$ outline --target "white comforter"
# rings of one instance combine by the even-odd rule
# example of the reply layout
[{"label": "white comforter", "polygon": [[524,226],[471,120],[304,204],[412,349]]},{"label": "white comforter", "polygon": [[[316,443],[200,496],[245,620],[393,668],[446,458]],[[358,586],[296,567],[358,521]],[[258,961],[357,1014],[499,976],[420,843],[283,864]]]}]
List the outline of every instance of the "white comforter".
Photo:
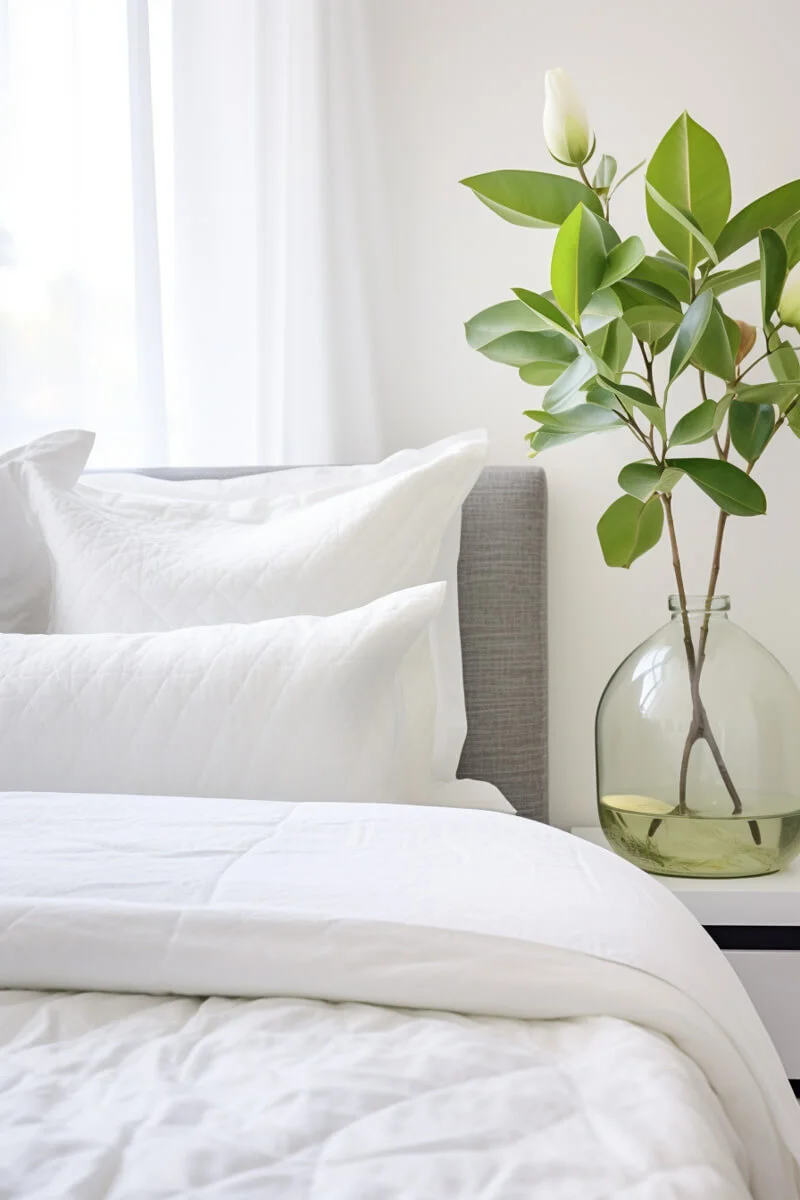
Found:
[{"label": "white comforter", "polygon": [[0,1196],[80,1200],[193,1196],[312,1200],[459,1199],[626,1200],[797,1200],[800,1117],[774,1051],[734,974],[697,924],[662,886],[605,852],[558,832],[497,813],[427,808],[5,794],[0,797],[0,987],[0,1033]]}]

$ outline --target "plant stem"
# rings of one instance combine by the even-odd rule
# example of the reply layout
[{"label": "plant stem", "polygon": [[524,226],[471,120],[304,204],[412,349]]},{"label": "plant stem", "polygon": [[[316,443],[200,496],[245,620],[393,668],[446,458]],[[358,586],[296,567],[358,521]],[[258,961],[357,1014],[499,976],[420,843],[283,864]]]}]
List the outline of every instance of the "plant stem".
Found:
[{"label": "plant stem", "polygon": [[[710,623],[711,607],[719,575],[723,540],[729,514],[721,510],[718,520],[706,599],[705,611],[699,639],[697,656],[692,684],[693,692],[693,715],[683,752],[679,790],[685,797],[686,777],[692,747],[701,736],[706,740],[724,784],[732,800],[734,814],[742,813],[742,803],[710,727],[699,693],[700,680],[705,660]],[[749,821],[748,825],[755,844],[761,845],[761,834],[757,821]],[[702,715],[702,724],[699,731],[696,722],[698,710]]]},{"label": "plant stem", "polygon": [[[709,719],[700,695],[700,679],[705,658],[713,596],[720,570],[721,551],[728,514],[721,512],[719,517],[703,623],[696,653],[689,620],[685,586],[674,521],[671,496],[665,494],[662,498],[672,552],[672,556],[680,607],[692,705],[692,715],[681,759],[679,778],[678,810],[682,815],[688,811],[687,798],[688,771],[693,747],[699,740],[704,740],[708,746],[720,776],[732,801],[734,814],[742,813],[742,802],[710,725]],[[757,823],[753,821],[748,823],[755,843],[760,845],[761,839]],[[657,817],[649,826],[648,837],[652,837],[662,822]]]},{"label": "plant stem", "polygon": [[645,367],[648,385],[651,393],[655,402],[657,402],[656,390],[655,389],[653,369],[653,360],[648,354],[644,343],[641,339],[637,338],[638,343]]},{"label": "plant stem", "polygon": [[705,372],[701,370],[699,373],[699,383],[701,395],[704,402],[708,402],[708,397],[705,379]]},{"label": "plant stem", "polygon": [[[637,341],[644,362],[646,373],[646,381],[655,404],[659,404],[655,386],[652,357],[648,355],[644,342],[637,337]],[[665,465],[666,443],[666,438],[662,438],[662,453],[660,457],[656,454],[654,442],[654,427],[651,422],[649,433],[649,448],[652,456],[657,465],[663,470]]]},{"label": "plant stem", "polygon": [[647,377],[638,372],[626,369],[621,372],[621,375],[629,375],[634,377],[638,379],[647,384],[649,382]]},{"label": "plant stem", "polygon": [[[679,774],[678,813],[687,814],[688,775],[692,750],[698,741],[704,740],[708,746],[722,781],[731,799],[734,815],[743,812],[742,802],[713,731],[700,694],[700,680],[706,657],[712,604],[720,571],[722,546],[729,513],[723,511],[719,513],[703,619],[696,652],[690,625],[684,579],[670,494],[662,494],[661,498],[672,552],[672,559],[679,601],[692,707],[691,721],[682,753]],[[629,423],[632,430],[649,451],[654,461],[663,468],[666,450],[666,439],[660,459],[655,450],[652,431],[648,440],[632,418]],[[647,376],[647,383],[654,400],[658,404],[655,386],[652,361],[643,342],[637,338]],[[729,427],[723,444],[715,432],[714,441],[720,460],[728,461],[731,441]],[[761,845],[761,835],[757,820],[747,822],[755,845]],[[768,441],[773,437],[798,400],[794,400],[777,422]],[[704,371],[699,371],[701,397],[705,403],[708,399]],[[662,823],[662,819],[656,818],[649,824],[648,839],[654,835]],[[746,471],[749,475],[755,463],[750,463]],[[762,359],[772,353],[768,350]]]},{"label": "plant stem", "polygon": [[[742,803],[709,725],[707,716],[699,694],[700,679],[706,658],[712,603],[719,577],[723,542],[729,514],[721,510],[718,518],[703,621],[700,634],[696,659],[693,666],[689,659],[690,685],[692,690],[693,714],[683,751],[679,781],[679,808],[684,809],[689,760],[694,744],[702,738],[707,742],[724,784],[732,800],[734,813],[742,813]],[[755,845],[761,845],[761,832],[756,820],[747,822]],[[794,401],[776,423],[764,450],[788,416],[797,401]],[[721,459],[727,460],[730,449],[730,430],[728,429],[724,446],[719,446]],[[747,464],[746,474],[750,475],[755,465],[755,460]]]},{"label": "plant stem", "polygon": [[710,610],[720,571],[721,553],[725,530],[729,514],[721,510],[718,519],[710,573],[706,596],[706,609],[700,635],[696,670],[698,678],[704,662],[710,622]]},{"label": "plant stem", "polygon": [[[736,379],[737,384],[757,365],[781,349],[780,344],[770,349],[769,348],[763,353],[751,362],[749,364],[745,370],[739,373]],[[798,351],[799,348],[791,345],[787,343],[791,349]],[[777,333],[779,326],[773,332],[773,334]]]},{"label": "plant stem", "polygon": [[672,508],[672,498],[670,494],[662,494],[662,500],[671,548],[673,567],[679,599],[682,619],[685,650],[691,676],[694,674],[696,659],[689,621],[686,599],[686,593]]},{"label": "plant stem", "polygon": [[[694,677],[695,655],[688,615],[684,580],[672,508],[672,498],[670,494],[661,494],[671,549],[673,567],[680,605],[685,650],[691,683]],[[679,811],[685,814],[686,779],[691,748],[699,735],[692,736],[696,725],[696,713],[694,703],[694,690],[692,686],[693,712],[692,728],[690,732],[691,741],[687,738],[682,757],[679,781]],[[652,838],[662,823],[661,819],[655,818],[649,826],[647,837]]]}]

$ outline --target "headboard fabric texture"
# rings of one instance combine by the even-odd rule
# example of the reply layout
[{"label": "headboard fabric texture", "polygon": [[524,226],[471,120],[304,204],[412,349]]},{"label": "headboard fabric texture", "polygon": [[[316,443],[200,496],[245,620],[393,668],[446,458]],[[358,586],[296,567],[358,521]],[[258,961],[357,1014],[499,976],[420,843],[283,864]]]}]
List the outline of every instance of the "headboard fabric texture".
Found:
[{"label": "headboard fabric texture", "polygon": [[[499,788],[521,815],[542,821],[548,820],[547,783],[547,679],[546,480],[542,469],[534,465],[522,467],[486,467],[463,508],[462,537],[459,564],[459,597],[462,649],[468,732],[459,767],[459,776],[489,781]],[[270,467],[142,469],[139,474],[174,480],[227,478],[279,469]]]}]

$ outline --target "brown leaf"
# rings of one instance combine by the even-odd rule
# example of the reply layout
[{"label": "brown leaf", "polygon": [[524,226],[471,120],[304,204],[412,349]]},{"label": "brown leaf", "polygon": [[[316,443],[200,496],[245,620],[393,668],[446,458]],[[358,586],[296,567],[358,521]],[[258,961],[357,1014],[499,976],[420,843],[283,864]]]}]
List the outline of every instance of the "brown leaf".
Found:
[{"label": "brown leaf", "polygon": [[740,320],[735,321],[740,331],[740,339],[735,361],[737,367],[753,348],[757,335],[757,331],[755,327],[747,322]]}]

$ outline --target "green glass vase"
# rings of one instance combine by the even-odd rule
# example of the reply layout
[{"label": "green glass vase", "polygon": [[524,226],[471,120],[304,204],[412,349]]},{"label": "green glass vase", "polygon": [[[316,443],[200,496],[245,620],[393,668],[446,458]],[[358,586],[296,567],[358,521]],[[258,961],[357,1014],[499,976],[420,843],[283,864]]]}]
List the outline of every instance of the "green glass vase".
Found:
[{"label": "green glass vase", "polygon": [[672,595],[669,622],[633,651],[613,674],[601,697],[596,720],[596,765],[600,823],[610,845],[619,854],[651,873],[694,877],[736,877],[760,875],[781,870],[800,850],[800,690],[772,654],[729,619],[729,597],[686,597],[685,607]]}]

